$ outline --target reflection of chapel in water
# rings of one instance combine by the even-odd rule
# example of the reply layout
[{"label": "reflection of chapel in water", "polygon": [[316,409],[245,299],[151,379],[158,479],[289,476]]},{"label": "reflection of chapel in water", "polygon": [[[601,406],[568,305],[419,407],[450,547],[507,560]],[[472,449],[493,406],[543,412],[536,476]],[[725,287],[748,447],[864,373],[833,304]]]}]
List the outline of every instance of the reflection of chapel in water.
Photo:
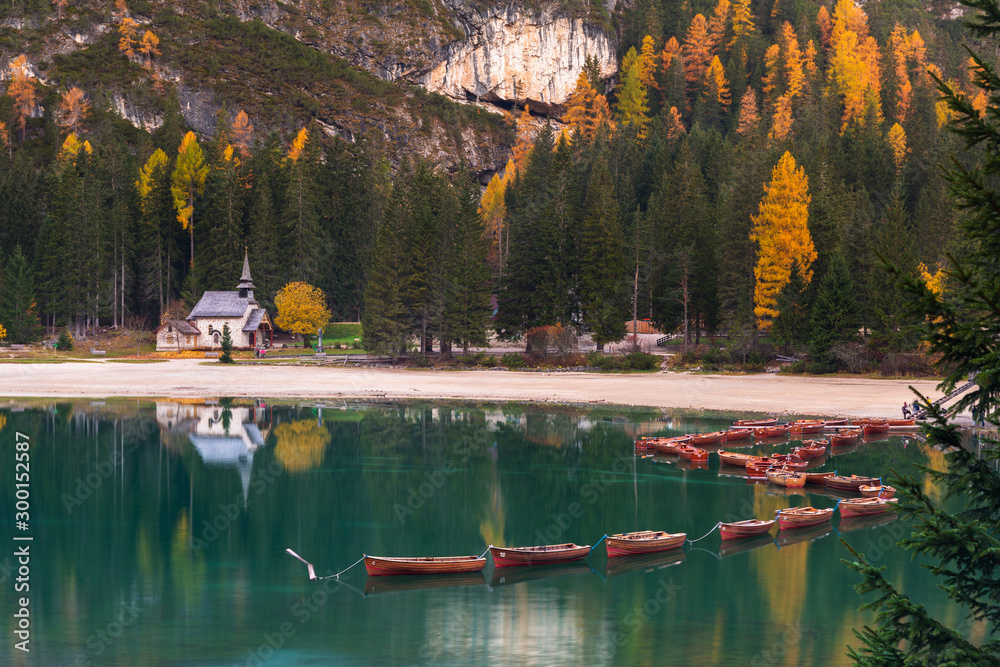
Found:
[{"label": "reflection of chapel in water", "polygon": [[163,431],[186,434],[188,441],[192,444],[207,467],[233,468],[240,474],[244,498],[246,499],[253,466],[253,456],[258,449],[264,447],[271,430],[270,410],[261,403],[255,403],[250,406],[226,407],[216,404],[196,404],[165,402],[156,402],[156,421]]}]

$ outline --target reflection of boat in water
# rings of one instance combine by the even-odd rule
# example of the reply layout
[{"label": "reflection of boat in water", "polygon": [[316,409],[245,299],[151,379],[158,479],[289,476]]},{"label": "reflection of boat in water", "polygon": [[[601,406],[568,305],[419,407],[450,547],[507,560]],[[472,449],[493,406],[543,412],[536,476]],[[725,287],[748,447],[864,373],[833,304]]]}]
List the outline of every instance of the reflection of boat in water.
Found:
[{"label": "reflection of boat in water", "polygon": [[366,596],[371,594],[440,588],[464,586],[472,586],[486,584],[482,571],[460,574],[368,576],[364,591]]},{"label": "reflection of boat in water", "polygon": [[841,533],[874,528],[896,521],[898,518],[897,514],[893,512],[886,512],[886,513],[864,516],[860,516],[842,517],[840,522],[838,528]]},{"label": "reflection of boat in water", "polygon": [[757,549],[774,543],[774,539],[770,533],[753,537],[735,540],[726,540],[722,542],[719,553],[722,558]]},{"label": "reflection of boat in water", "polygon": [[785,547],[806,541],[815,541],[823,538],[833,532],[832,526],[828,520],[817,525],[791,530],[783,530],[778,533],[777,544],[779,548]]},{"label": "reflection of boat in water", "polygon": [[805,488],[798,488],[780,487],[769,483],[765,490],[766,495],[778,497],[805,496],[806,492]]},{"label": "reflection of boat in water", "polygon": [[652,462],[660,464],[675,464],[679,461],[679,457],[676,455],[671,455],[657,454],[649,458]]},{"label": "reflection of boat in water", "polygon": [[553,577],[585,574],[591,572],[591,568],[588,563],[581,561],[574,562],[529,566],[523,566],[496,568],[493,573],[490,583],[490,588],[505,585],[510,585]]},{"label": "reflection of boat in water", "polygon": [[638,571],[653,571],[679,564],[686,558],[686,552],[682,547],[669,551],[652,553],[622,558],[609,558],[605,570],[605,578]]},{"label": "reflection of boat in water", "polygon": [[679,460],[677,464],[679,468],[686,470],[708,470],[709,466],[707,461],[689,461]]},{"label": "reflection of boat in water", "polygon": [[810,491],[817,494],[822,495],[839,500],[846,500],[860,497],[858,492],[854,492],[846,490],[838,489],[824,485],[822,487],[815,485],[810,485]]}]

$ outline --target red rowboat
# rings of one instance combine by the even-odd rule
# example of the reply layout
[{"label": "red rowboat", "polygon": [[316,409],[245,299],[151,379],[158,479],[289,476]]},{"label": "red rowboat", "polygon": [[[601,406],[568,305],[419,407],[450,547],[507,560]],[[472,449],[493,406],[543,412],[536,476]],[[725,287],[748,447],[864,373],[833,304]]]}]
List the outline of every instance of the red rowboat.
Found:
[{"label": "red rowboat", "polygon": [[842,429],[836,434],[830,436],[830,440],[831,446],[847,446],[856,444],[861,433],[861,429]]},{"label": "red rowboat", "polygon": [[824,425],[827,427],[846,426],[848,421],[845,417],[840,419],[830,419],[824,420]]},{"label": "red rowboat", "polygon": [[833,472],[806,472],[802,473],[806,478],[806,483],[824,484],[826,479],[837,474],[835,471]]},{"label": "red rowboat", "polygon": [[798,433],[815,433],[824,431],[825,425],[823,421],[796,421],[791,426],[791,431]]},{"label": "red rowboat", "polygon": [[860,487],[864,485],[872,486],[880,483],[879,478],[868,477],[853,475],[849,477],[835,475],[827,478],[824,482],[827,486],[835,489],[858,492]]},{"label": "red rowboat", "polygon": [[766,474],[769,483],[788,488],[796,488],[803,487],[806,482],[804,475],[792,472],[788,472],[777,470],[769,470]]},{"label": "red rowboat", "polygon": [[690,438],[690,445],[699,446],[721,444],[726,436],[725,430],[716,432],[696,434],[692,434]]},{"label": "red rowboat", "polygon": [[780,465],[778,461],[772,458],[764,457],[755,457],[751,460],[746,462],[745,467],[749,475],[763,477],[770,468]]},{"label": "red rowboat", "polygon": [[753,429],[747,428],[734,428],[726,431],[726,442],[734,441],[738,441],[750,439],[753,437]]},{"label": "red rowboat", "polygon": [[683,545],[686,539],[686,533],[671,534],[661,531],[642,531],[613,535],[606,538],[607,557],[613,557],[633,555],[664,551],[677,548]]},{"label": "red rowboat", "polygon": [[677,448],[677,453],[681,460],[695,462],[704,462],[708,460],[708,452],[701,448],[688,445],[682,445]]},{"label": "red rowboat", "polygon": [[807,469],[809,465],[808,461],[794,457],[790,457],[781,463],[781,468],[788,471],[803,471]]},{"label": "red rowboat", "polygon": [[862,432],[864,436],[886,434],[889,430],[889,424],[886,420],[881,422],[867,422],[862,425]]},{"label": "red rowboat", "polygon": [[369,575],[412,575],[466,573],[482,571],[486,564],[486,559],[474,556],[442,557],[418,557],[409,558],[366,556],[364,558],[364,564]]},{"label": "red rowboat", "polygon": [[864,485],[858,488],[862,496],[868,498],[876,497],[887,498],[893,498],[896,491],[894,487],[884,485],[880,486],[874,485]]},{"label": "red rowboat", "polygon": [[751,455],[743,454],[734,452],[720,451],[718,454],[722,464],[732,466],[745,468],[748,461],[757,458]]},{"label": "red rowboat", "polygon": [[773,426],[777,424],[777,418],[765,418],[767,419],[747,420],[739,420],[734,422],[734,426],[740,427],[741,426],[757,427],[766,426]]},{"label": "red rowboat", "polygon": [[793,455],[803,459],[812,459],[822,457],[826,452],[826,447],[829,441],[823,440],[818,441],[812,440],[805,440],[801,446],[793,449]]},{"label": "red rowboat", "polygon": [[816,525],[830,520],[834,511],[833,508],[822,509],[818,509],[810,507],[799,507],[776,511],[779,529],[799,528]]},{"label": "red rowboat", "polygon": [[546,564],[568,562],[584,558],[590,553],[590,545],[582,546],[570,543],[563,544],[512,548],[490,546],[490,551],[493,557],[495,567]]},{"label": "red rowboat", "polygon": [[769,532],[775,523],[775,520],[758,520],[754,519],[730,523],[721,523],[720,528],[720,532],[722,540],[730,540],[758,536]]},{"label": "red rowboat", "polygon": [[912,419],[887,419],[888,425],[892,428],[899,428],[916,427],[916,422]]},{"label": "red rowboat", "polygon": [[654,449],[657,438],[643,437],[636,440],[634,444],[636,450],[647,450]]},{"label": "red rowboat", "polygon": [[782,426],[774,426],[761,428],[757,430],[757,436],[760,438],[779,438],[786,437],[790,431],[790,427],[787,425]]},{"label": "red rowboat", "polygon": [[664,454],[671,454],[676,455],[678,446],[686,444],[690,441],[690,436],[688,435],[658,439],[655,445],[657,451]]},{"label": "red rowboat", "polygon": [[890,504],[896,502],[896,498],[855,498],[841,501],[839,507],[842,517],[847,517],[880,514],[889,510]]}]

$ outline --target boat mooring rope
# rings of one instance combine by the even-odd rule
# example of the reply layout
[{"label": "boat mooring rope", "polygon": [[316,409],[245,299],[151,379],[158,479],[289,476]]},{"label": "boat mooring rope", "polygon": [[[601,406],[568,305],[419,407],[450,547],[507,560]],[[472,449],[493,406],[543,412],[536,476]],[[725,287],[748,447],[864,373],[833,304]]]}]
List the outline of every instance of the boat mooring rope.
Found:
[{"label": "boat mooring rope", "polygon": [[316,576],[313,564],[307,561],[292,550],[287,547],[285,552],[307,565],[310,580],[339,579],[340,576],[360,563],[367,557],[364,553],[360,559],[347,568],[335,574],[320,577]]},{"label": "boat mooring rope", "polygon": [[608,536],[606,534],[591,547],[590,552],[591,552],[598,546],[599,546],[601,542],[605,540]]},{"label": "boat mooring rope", "polygon": [[483,558],[486,554],[487,553],[489,552],[493,545],[491,545],[477,558],[479,559]]},{"label": "boat mooring rope", "polygon": [[350,566],[339,572],[333,575],[329,575],[324,577],[318,577],[318,579],[329,579],[333,578],[338,580],[340,576],[360,563],[366,558],[366,554],[363,554],[361,558]]},{"label": "boat mooring rope", "polygon": [[718,522],[713,528],[701,537],[694,540],[687,539],[688,543],[692,544],[706,538],[710,535],[717,529],[721,526],[721,522]]}]

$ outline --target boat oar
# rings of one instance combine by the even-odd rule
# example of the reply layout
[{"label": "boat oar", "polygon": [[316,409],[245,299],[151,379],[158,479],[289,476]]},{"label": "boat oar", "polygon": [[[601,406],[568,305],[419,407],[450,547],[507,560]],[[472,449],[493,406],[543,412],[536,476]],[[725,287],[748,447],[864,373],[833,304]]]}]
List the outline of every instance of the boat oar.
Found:
[{"label": "boat oar", "polygon": [[290,548],[286,548],[286,552],[290,555],[307,565],[310,580],[315,580],[317,579],[313,565],[304,559],[292,550]]}]

